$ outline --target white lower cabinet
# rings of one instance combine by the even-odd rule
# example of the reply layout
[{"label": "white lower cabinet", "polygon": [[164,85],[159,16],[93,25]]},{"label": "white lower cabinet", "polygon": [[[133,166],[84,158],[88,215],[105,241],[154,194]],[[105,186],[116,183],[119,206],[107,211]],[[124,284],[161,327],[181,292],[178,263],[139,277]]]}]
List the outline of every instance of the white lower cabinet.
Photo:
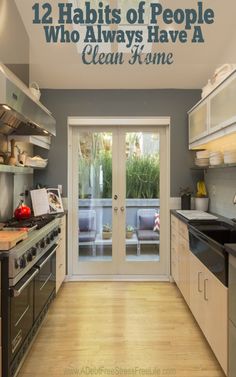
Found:
[{"label": "white lower cabinet", "polygon": [[190,255],[190,308],[193,314],[204,334],[214,353],[226,375],[228,371],[227,361],[228,357],[228,290],[191,252]]},{"label": "white lower cabinet", "polygon": [[60,225],[61,231],[56,254],[56,293],[57,293],[61,286],[65,278],[66,272],[66,216],[61,217],[61,223]]},{"label": "white lower cabinet", "polygon": [[223,285],[204,265],[189,249],[188,228],[186,224],[172,215],[171,222],[171,266],[172,276],[186,301],[212,349],[226,375],[228,372],[228,288]]},{"label": "white lower cabinet", "polygon": [[171,222],[172,226],[171,237],[171,266],[172,276],[179,288],[183,296],[189,305],[189,247],[188,232],[187,225],[182,222],[173,216],[172,217]]}]

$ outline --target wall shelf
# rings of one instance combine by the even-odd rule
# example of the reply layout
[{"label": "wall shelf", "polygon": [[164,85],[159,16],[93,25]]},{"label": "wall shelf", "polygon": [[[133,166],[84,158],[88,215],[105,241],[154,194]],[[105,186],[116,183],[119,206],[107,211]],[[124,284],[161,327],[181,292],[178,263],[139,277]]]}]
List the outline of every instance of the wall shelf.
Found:
[{"label": "wall shelf", "polygon": [[16,166],[4,165],[0,164],[0,173],[20,174],[33,174],[34,170],[33,168],[27,167],[20,167]]},{"label": "wall shelf", "polygon": [[215,169],[227,168],[231,168],[236,167],[236,163],[233,163],[229,164],[224,164],[218,165],[212,166],[214,165],[202,167],[195,166],[190,169],[193,170],[200,170]]}]

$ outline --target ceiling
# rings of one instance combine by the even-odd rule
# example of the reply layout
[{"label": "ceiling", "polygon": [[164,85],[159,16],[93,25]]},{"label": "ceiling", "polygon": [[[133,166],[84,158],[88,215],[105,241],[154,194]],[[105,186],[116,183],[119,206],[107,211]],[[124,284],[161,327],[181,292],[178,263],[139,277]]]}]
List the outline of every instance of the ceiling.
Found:
[{"label": "ceiling", "polygon": [[[202,88],[213,74],[215,69],[220,65],[226,63],[236,63],[236,31],[235,24],[236,4],[235,0],[224,1],[220,0],[203,0],[204,8],[212,8],[215,13],[215,24],[203,26],[205,43],[200,44],[182,43],[156,44],[151,46],[152,52],[172,52],[174,57],[174,63],[170,65],[151,65],[139,64],[131,65],[127,63],[130,56],[127,52],[124,56],[126,63],[121,65],[86,65],[82,63],[81,54],[81,45],[75,44],[64,44],[60,43],[50,44],[45,43],[44,32],[41,25],[33,25],[32,20],[33,16],[32,7],[35,2],[34,0],[14,0],[17,6],[30,40],[30,75],[31,81],[37,81],[41,88],[72,89],[136,89],[183,88],[187,89]],[[182,8],[196,8],[197,0],[180,0],[177,5]],[[111,0],[110,3],[118,2],[123,6],[131,7],[138,4],[138,0]],[[172,0],[161,0],[162,5],[173,9],[177,8],[176,2]],[[56,12],[59,0],[52,0],[51,4]],[[112,51],[117,51],[117,44]],[[152,1],[147,1],[148,5]]]}]

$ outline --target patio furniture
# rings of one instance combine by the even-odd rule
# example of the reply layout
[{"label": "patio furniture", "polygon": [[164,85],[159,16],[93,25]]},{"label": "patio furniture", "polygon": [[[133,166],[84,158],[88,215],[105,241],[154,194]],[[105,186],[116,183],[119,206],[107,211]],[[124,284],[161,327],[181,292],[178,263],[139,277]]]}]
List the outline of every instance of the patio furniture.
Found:
[{"label": "patio furniture", "polygon": [[137,247],[137,255],[141,255],[141,245],[144,244],[151,244],[151,245],[160,243],[159,234],[159,232],[153,230],[154,228],[155,218],[155,214],[159,212],[157,209],[139,209],[137,212],[137,236],[138,240]]},{"label": "patio furniture", "polygon": [[79,210],[79,245],[84,246],[92,246],[92,250],[93,256],[96,256],[96,247],[95,243],[96,235],[96,211],[94,210]]}]

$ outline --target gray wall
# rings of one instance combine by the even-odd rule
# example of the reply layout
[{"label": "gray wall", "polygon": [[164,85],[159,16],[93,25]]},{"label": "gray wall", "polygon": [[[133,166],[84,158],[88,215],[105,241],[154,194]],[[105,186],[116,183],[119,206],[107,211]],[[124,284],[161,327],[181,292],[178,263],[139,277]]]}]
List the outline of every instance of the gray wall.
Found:
[{"label": "gray wall", "polygon": [[0,0],[0,61],[7,65],[18,77],[28,85],[29,81],[29,39],[14,0]]},{"label": "gray wall", "polygon": [[205,179],[210,199],[210,211],[211,211],[224,216],[233,218],[236,217],[236,205],[233,204],[233,199],[236,193],[236,172],[235,168],[226,168],[222,169],[209,169],[205,175]]},{"label": "gray wall", "polygon": [[[178,196],[180,186],[193,186],[193,178],[189,169],[192,163],[192,154],[188,150],[187,112],[200,98],[200,90],[43,90],[42,101],[52,112],[57,121],[57,137],[53,139],[52,146],[49,153],[45,152],[42,154],[49,157],[49,164],[47,170],[35,173],[35,183],[42,183],[51,186],[55,186],[58,184],[63,184],[63,195],[67,196],[67,116],[171,116],[171,196]],[[35,149],[35,153],[42,153],[42,150]]]}]

